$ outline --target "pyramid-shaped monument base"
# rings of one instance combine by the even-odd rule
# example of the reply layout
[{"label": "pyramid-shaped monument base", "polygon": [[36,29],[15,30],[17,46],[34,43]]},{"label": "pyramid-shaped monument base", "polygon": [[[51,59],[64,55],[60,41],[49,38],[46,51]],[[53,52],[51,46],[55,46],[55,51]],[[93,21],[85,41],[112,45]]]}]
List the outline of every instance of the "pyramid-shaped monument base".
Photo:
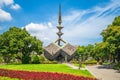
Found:
[{"label": "pyramid-shaped monument base", "polygon": [[47,59],[51,60],[55,60],[59,62],[61,62],[70,61],[74,56],[77,48],[68,43],[67,43],[62,46],[60,46],[55,43],[51,43],[51,44],[44,48],[44,55]]}]

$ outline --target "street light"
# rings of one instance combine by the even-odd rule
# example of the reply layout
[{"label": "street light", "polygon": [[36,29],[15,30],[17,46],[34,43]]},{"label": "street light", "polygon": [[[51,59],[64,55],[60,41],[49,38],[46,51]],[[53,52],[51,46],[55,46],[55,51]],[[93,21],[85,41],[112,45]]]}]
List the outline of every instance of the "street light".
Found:
[{"label": "street light", "polygon": [[81,60],[81,55],[79,55],[79,69],[80,69],[82,65]]}]

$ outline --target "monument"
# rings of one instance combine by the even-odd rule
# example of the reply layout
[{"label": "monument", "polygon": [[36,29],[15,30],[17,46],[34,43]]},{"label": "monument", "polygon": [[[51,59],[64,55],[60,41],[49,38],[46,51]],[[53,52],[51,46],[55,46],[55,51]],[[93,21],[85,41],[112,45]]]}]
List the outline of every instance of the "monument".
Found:
[{"label": "monument", "polygon": [[75,46],[73,46],[69,43],[63,40],[61,36],[63,35],[62,31],[61,31],[63,28],[62,23],[61,25],[62,21],[61,10],[61,5],[59,5],[59,10],[58,23],[58,27],[57,25],[58,30],[57,35],[58,35],[58,39],[54,42],[50,44],[46,47],[44,49],[44,55],[47,59],[51,60],[55,60],[59,62],[67,62],[71,60],[74,56],[77,49]]}]

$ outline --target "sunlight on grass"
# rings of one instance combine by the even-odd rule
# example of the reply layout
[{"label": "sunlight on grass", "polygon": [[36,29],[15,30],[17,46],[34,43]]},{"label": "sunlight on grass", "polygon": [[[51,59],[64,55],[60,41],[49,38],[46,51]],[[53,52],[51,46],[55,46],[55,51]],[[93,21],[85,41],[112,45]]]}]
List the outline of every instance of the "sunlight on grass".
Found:
[{"label": "sunlight on grass", "polygon": [[[20,79],[14,78],[2,77],[0,77],[0,80],[20,80]],[[21,79],[21,80],[22,80],[23,79]]]}]

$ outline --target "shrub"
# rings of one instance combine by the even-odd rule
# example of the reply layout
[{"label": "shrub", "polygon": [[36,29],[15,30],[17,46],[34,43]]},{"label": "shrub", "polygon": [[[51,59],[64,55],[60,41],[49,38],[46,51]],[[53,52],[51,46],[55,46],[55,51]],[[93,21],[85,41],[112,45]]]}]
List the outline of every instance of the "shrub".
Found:
[{"label": "shrub", "polygon": [[83,64],[88,65],[98,64],[97,63],[97,61],[95,60],[90,60],[83,62]]},{"label": "shrub", "polygon": [[[95,60],[87,60],[83,62],[82,63],[82,64],[89,65],[97,64],[97,61]],[[79,64],[79,61],[70,61],[75,64]]]},{"label": "shrub", "polygon": [[3,55],[4,64],[5,63],[10,63],[12,59],[13,55],[11,54],[7,54]]},{"label": "shrub", "polygon": [[40,63],[43,63],[45,61],[45,57],[43,56],[39,56]]},{"label": "shrub", "polygon": [[47,60],[48,61],[44,61],[43,64],[57,64],[59,62],[55,61],[51,61]]},{"label": "shrub", "polygon": [[51,61],[44,57],[45,56],[40,56],[40,62],[43,64],[57,64],[59,62],[55,61]]},{"label": "shrub", "polygon": [[30,62],[31,58],[28,56],[22,56],[22,64],[28,64]]},{"label": "shrub", "polygon": [[40,62],[39,58],[37,54],[34,54],[31,59],[31,62],[34,64],[39,64]]},{"label": "shrub", "polygon": [[120,63],[117,63],[113,68],[117,70],[120,70]]},{"label": "shrub", "polygon": [[0,56],[0,63],[3,63],[3,59],[1,55]]},{"label": "shrub", "polygon": [[79,62],[75,60],[76,61],[70,61],[70,63],[78,64]]}]

